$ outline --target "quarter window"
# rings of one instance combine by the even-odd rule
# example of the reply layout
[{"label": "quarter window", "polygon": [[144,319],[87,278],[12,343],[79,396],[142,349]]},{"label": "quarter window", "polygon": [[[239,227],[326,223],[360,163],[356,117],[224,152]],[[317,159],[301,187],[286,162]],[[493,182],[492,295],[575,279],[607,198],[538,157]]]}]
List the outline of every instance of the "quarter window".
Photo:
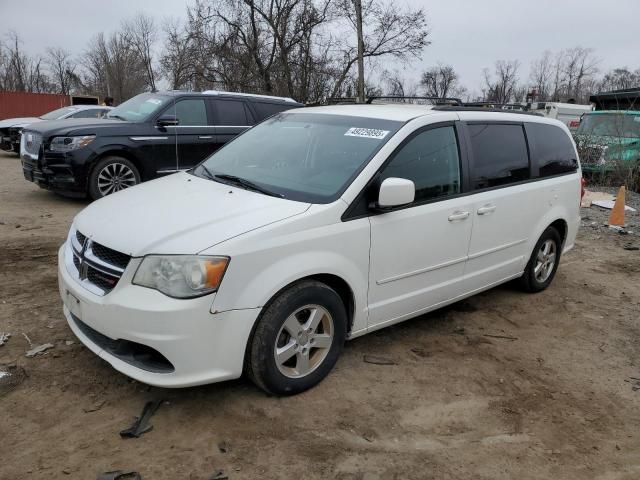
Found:
[{"label": "quarter window", "polygon": [[473,152],[472,188],[477,190],[510,184],[530,179],[528,154],[525,136],[522,125],[498,124],[468,124]]},{"label": "quarter window", "polygon": [[533,159],[533,164],[538,166],[539,171],[538,176],[544,177],[577,171],[577,166],[578,168],[576,154],[573,145],[568,135],[561,128],[551,125],[536,123],[528,123],[526,127],[528,140],[532,148]]},{"label": "quarter window", "polygon": [[175,105],[175,107],[170,106],[166,113],[171,114],[173,109],[175,108],[175,115],[179,121],[179,126],[198,126],[207,125],[207,116],[205,102],[203,99],[190,99],[178,101]]},{"label": "quarter window", "polygon": [[217,114],[217,122],[219,125],[232,126],[246,126],[250,124],[247,118],[246,109],[243,101],[233,100],[216,100],[214,103]]},{"label": "quarter window", "polygon": [[394,156],[390,162],[381,173],[381,180],[392,177],[408,179],[413,181],[416,189],[415,202],[418,202],[460,193],[460,165],[456,135],[453,127],[448,126],[431,129],[421,132],[406,143]]}]

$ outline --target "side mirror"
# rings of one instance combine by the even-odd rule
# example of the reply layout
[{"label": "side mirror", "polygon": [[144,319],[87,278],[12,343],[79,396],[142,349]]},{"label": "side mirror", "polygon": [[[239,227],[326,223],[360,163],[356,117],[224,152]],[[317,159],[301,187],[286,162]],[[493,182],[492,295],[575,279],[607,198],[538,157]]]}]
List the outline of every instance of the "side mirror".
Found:
[{"label": "side mirror", "polygon": [[158,117],[156,124],[160,127],[175,126],[179,125],[179,121],[177,117],[173,115],[162,115],[159,119]]},{"label": "side mirror", "polygon": [[391,177],[384,180],[380,186],[377,205],[378,208],[386,209],[399,206],[406,205],[413,202],[415,197],[415,185],[413,181],[401,178],[395,178]]}]

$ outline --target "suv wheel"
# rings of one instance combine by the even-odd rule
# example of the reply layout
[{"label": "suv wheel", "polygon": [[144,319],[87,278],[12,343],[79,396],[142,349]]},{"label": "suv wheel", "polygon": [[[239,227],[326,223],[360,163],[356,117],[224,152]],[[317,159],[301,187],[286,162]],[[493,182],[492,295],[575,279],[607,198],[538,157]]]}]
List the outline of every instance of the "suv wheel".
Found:
[{"label": "suv wheel", "polygon": [[256,326],[248,347],[245,364],[245,371],[255,384],[268,393],[280,395],[289,395],[299,393],[316,385],[328,374],[335,364],[344,344],[346,333],[347,317],[344,305],[340,297],[335,291],[324,284],[316,281],[303,281],[282,292],[264,311]]},{"label": "suv wheel", "polygon": [[130,161],[121,157],[110,156],[102,159],[93,168],[89,178],[89,194],[94,199],[98,199],[115,192],[137,185],[140,181],[140,175],[134,164]]},{"label": "suv wheel", "polygon": [[526,292],[538,292],[547,288],[553,280],[559,264],[561,252],[562,241],[559,232],[553,227],[549,227],[543,232],[534,249],[531,257],[520,280],[521,285]]}]

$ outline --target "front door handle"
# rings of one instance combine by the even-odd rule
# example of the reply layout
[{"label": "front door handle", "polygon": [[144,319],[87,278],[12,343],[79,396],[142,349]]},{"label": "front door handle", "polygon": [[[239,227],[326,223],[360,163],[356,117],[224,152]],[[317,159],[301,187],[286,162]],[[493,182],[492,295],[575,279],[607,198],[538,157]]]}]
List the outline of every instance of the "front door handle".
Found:
[{"label": "front door handle", "polygon": [[206,135],[204,136],[200,136],[197,138],[202,139],[210,139],[214,138],[210,135]]},{"label": "front door handle", "polygon": [[496,206],[488,204],[478,208],[477,213],[479,215],[486,215],[491,213],[496,210]]},{"label": "front door handle", "polygon": [[469,217],[469,215],[470,215],[468,211],[454,211],[447,219],[451,222],[461,220],[463,220]]}]

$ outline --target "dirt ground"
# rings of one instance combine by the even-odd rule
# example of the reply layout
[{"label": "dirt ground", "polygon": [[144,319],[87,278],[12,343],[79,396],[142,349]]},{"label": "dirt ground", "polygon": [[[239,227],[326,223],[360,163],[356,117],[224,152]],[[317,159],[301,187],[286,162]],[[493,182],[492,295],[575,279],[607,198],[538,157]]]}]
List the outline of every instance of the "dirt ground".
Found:
[{"label": "dirt ground", "polygon": [[[155,389],[126,378],[79,344],[65,323],[57,290],[56,253],[74,216],[87,202],[61,198],[22,180],[18,157],[0,154],[0,331],[12,334],[0,351],[0,370],[13,373],[0,381],[0,479],[95,479],[98,473],[118,469],[138,470],[144,479],[208,479],[221,469],[229,479],[566,479],[640,479],[640,251],[623,249],[640,245],[639,237],[586,228],[581,231],[575,250],[564,257],[556,279],[547,292],[526,296],[510,285],[499,287],[462,303],[349,342],[335,370],[318,388],[291,398],[269,398],[246,380],[179,390]],[[151,421],[154,430],[136,439],[120,439],[119,431],[129,426],[148,400],[165,400]],[[31,359],[24,356],[30,346],[25,334],[35,346],[50,342],[55,347]],[[377,365],[362,361],[365,355],[387,356],[395,365]]]}]

